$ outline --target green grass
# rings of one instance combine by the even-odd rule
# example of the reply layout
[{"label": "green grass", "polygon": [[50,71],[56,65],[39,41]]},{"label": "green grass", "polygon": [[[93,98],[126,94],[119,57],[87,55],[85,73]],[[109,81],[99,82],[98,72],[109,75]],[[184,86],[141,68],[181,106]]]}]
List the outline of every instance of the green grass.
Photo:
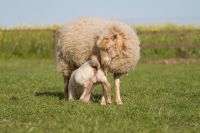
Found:
[{"label": "green grass", "polygon": [[[121,93],[124,104],[123,106],[117,106],[113,104],[109,106],[100,106],[97,100],[100,98],[101,90],[98,86],[94,91],[96,101],[88,104],[83,103],[79,101],[64,101],[63,96],[63,82],[61,77],[56,71],[53,61],[49,60],[12,60],[0,60],[0,132],[11,132],[15,133],[20,132],[88,132],[166,132],[200,132],[200,68],[200,64],[192,64],[188,65],[184,64],[174,65],[150,64],[139,64],[136,70],[128,75],[123,77],[121,81]],[[114,103],[114,94],[112,97]]]},{"label": "green grass", "polygon": [[[200,41],[200,27],[193,25],[184,26],[168,24],[169,25],[153,26],[132,26],[138,33],[142,46],[152,46],[152,48],[143,48],[141,52],[143,59],[150,58],[154,59],[171,58],[200,58],[200,51],[199,47]],[[34,27],[16,27],[9,29],[5,29],[0,27],[0,59],[16,58],[52,58],[54,55],[54,49],[53,51],[55,41],[54,38],[54,34],[55,30],[62,27],[61,25],[53,25],[55,26],[43,27],[38,26]],[[188,48],[170,49],[164,48],[166,49],[159,49],[154,47],[159,46],[167,46],[193,46],[193,48]]]},{"label": "green grass", "polygon": [[4,58],[2,59],[9,58],[17,57],[20,58],[52,58],[53,54],[53,32],[50,30],[45,30],[47,29],[41,30],[34,30],[36,31],[28,30],[24,29],[24,31],[17,30],[5,31],[1,31],[0,29],[0,58]]},{"label": "green grass", "polygon": [[200,30],[200,26],[196,25],[180,25],[172,24],[168,23],[170,24],[158,25],[150,25],[146,26],[142,25],[133,25],[132,27],[138,31],[144,32],[149,31],[149,32],[162,31],[181,31],[186,30],[184,31],[191,30]]}]

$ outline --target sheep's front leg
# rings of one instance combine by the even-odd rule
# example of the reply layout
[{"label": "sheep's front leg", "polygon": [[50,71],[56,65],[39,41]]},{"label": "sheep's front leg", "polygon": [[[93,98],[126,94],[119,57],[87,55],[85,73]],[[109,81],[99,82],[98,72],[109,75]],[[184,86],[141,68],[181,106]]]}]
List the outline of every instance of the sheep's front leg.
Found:
[{"label": "sheep's front leg", "polygon": [[121,74],[118,74],[114,73],[114,76],[115,88],[116,102],[117,105],[122,105],[123,103],[121,99],[120,92],[120,80]]}]

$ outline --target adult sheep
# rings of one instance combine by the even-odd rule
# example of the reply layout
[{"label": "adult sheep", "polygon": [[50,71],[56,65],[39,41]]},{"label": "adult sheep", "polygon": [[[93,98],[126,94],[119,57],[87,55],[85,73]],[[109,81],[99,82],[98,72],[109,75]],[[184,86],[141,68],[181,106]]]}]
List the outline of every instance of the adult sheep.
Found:
[{"label": "adult sheep", "polygon": [[67,25],[62,29],[58,32],[57,57],[57,65],[59,72],[63,73],[64,81],[64,95],[66,99],[68,95],[68,84],[71,73],[80,66],[91,58],[93,55],[97,57],[104,71],[106,75],[106,71],[110,72],[114,74],[115,88],[116,100],[116,104],[123,104],[121,100],[120,93],[120,76],[127,73],[135,67],[140,57],[140,48],[139,44],[140,44],[138,37],[134,30],[129,26],[123,23],[115,21],[105,20],[94,18],[83,18],[75,21]]}]

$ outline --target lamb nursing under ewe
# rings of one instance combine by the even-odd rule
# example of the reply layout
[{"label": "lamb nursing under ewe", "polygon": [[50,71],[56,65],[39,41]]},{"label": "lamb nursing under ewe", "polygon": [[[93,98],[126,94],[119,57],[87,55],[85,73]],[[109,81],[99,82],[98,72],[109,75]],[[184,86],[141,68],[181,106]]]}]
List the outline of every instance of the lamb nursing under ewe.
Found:
[{"label": "lamb nursing under ewe", "polygon": [[111,104],[111,96],[110,94],[111,90],[111,86],[108,81],[103,71],[100,67],[96,66],[94,66],[94,62],[91,60],[89,61],[88,61],[82,65],[72,73],[70,78],[68,86],[69,96],[69,100],[73,100],[75,96],[79,98],[80,96],[80,100],[86,102],[87,102],[90,100],[91,92],[93,85],[100,83],[105,87],[102,88],[106,89],[103,91],[105,92],[104,95],[106,102],[101,102],[102,105],[109,104]]},{"label": "lamb nursing under ewe", "polygon": [[[140,48],[139,44],[140,44],[138,37],[135,31],[129,26],[125,24],[120,22],[100,19],[94,18],[83,18],[75,21],[67,25],[57,33],[58,44],[57,45],[57,66],[58,70],[62,73],[64,80],[64,94],[65,98],[68,98],[68,86],[70,77],[74,70],[78,68],[87,61],[91,60],[91,64],[93,64],[91,57],[96,57],[100,64],[100,66],[106,77],[108,72],[114,73],[116,101],[116,104],[122,104],[120,93],[120,76],[127,73],[135,68],[138,61],[140,57]],[[105,99],[106,94],[104,90],[103,100],[101,102],[109,101],[109,99]],[[103,89],[106,90],[106,88]]]}]

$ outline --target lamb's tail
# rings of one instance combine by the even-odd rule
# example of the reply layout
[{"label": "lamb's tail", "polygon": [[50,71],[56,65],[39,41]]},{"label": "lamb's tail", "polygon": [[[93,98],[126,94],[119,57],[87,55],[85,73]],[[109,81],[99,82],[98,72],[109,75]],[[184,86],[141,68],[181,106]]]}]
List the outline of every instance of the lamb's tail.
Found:
[{"label": "lamb's tail", "polygon": [[97,60],[97,56],[93,55],[92,57],[91,55],[91,59],[90,63],[91,61],[91,66],[94,67],[98,69],[100,69],[100,63],[98,59]]}]

